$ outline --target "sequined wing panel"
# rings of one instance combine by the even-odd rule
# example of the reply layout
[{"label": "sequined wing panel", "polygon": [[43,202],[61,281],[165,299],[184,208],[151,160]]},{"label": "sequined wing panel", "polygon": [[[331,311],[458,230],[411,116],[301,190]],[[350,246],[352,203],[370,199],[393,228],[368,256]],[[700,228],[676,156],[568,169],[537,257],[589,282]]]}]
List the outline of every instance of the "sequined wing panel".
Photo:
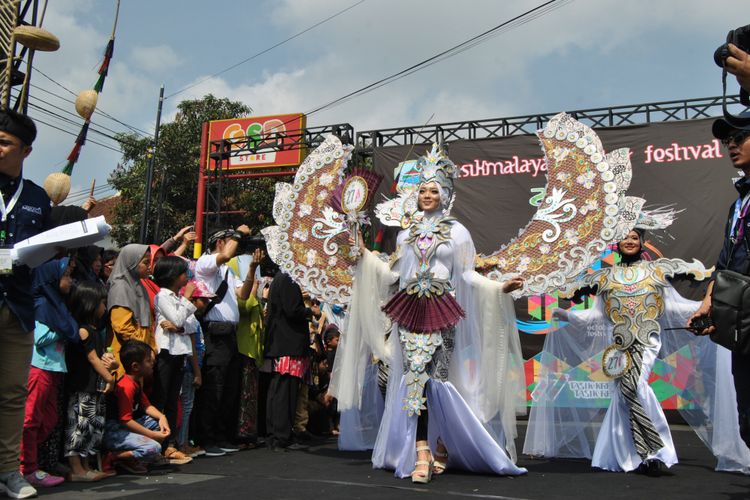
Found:
[{"label": "sequined wing panel", "polygon": [[342,145],[339,139],[331,135],[305,159],[298,169],[293,184],[277,184],[273,213],[275,225],[264,229],[270,257],[306,291],[319,300],[337,304],[346,304],[350,301],[354,260],[349,256],[348,231],[344,216],[329,205],[331,194],[341,182],[351,151],[351,147]]},{"label": "sequined wing panel", "polygon": [[631,167],[627,148],[606,154],[599,138],[593,130],[563,112],[551,119],[544,129],[537,132],[548,166],[545,196],[529,224],[520,231],[519,235],[494,254],[477,256],[476,262],[478,271],[490,278],[502,282],[514,276],[521,276],[526,280],[523,288],[513,293],[515,297],[539,294],[559,289],[564,295],[577,277],[599,258],[600,254],[610,242],[617,241],[635,225],[635,216],[630,220],[621,213],[625,207],[625,193],[631,181]]}]

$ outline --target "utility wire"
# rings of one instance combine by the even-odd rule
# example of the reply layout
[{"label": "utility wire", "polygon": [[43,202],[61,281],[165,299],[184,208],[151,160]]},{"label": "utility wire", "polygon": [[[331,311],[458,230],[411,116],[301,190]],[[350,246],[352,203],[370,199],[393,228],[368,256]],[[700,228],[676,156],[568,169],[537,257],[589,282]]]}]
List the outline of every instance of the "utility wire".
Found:
[{"label": "utility wire", "polygon": [[[39,101],[59,110],[75,117],[75,120],[72,119],[50,110],[33,102],[29,102],[30,107],[38,110],[55,117],[62,121],[78,126],[80,126],[80,116],[39,98],[34,98],[34,101]],[[95,133],[112,140],[119,146],[122,140],[110,134],[103,132],[96,127],[100,125],[93,124],[95,122],[90,122],[89,131]],[[116,133],[118,133],[110,129],[106,129]]]},{"label": "utility wire", "polygon": [[[66,198],[66,201],[71,202],[79,202],[84,201],[88,199],[90,194],[90,190],[87,190],[87,192],[82,194],[74,195],[69,194]],[[94,191],[93,198],[100,198],[109,193],[110,192],[115,192],[116,190],[111,187],[103,187],[101,188],[97,187]]]},{"label": "utility wire", "polygon": [[329,21],[362,4],[366,0],[361,0],[356,3],[320,21],[297,33],[259,52],[230,66],[181,89],[173,93],[166,96],[165,100],[184,92],[220,75],[225,73],[260,56],[298,37]]},{"label": "utility wire", "polygon": [[[77,125],[81,125],[77,122],[67,117],[33,103],[29,103],[29,107],[42,112],[63,122],[67,124]],[[113,140],[119,147],[119,141],[113,136],[103,132],[99,130],[94,127],[89,127],[89,132],[95,133],[106,138]],[[72,134],[76,136],[79,134],[73,132],[67,131]],[[87,136],[87,142],[89,139]]]},{"label": "utility wire", "polygon": [[[150,137],[153,137],[152,133],[143,130],[120,120],[109,114],[97,106],[96,112],[124,126],[134,132],[140,134]],[[75,98],[77,95],[71,90],[39,69],[32,66],[34,70],[39,73],[48,80],[57,86],[61,88],[70,94]],[[30,86],[46,92],[59,98],[74,104],[75,100],[64,97],[54,93],[48,90],[33,84],[30,84]]]},{"label": "utility wire", "polygon": [[[44,121],[36,116],[34,120],[47,126],[73,136],[77,136],[78,134],[69,131],[57,126]],[[121,153],[121,151],[105,144],[96,141],[92,139],[87,139],[87,141],[118,153]]]},{"label": "utility wire", "polygon": [[[91,191],[90,188],[85,188],[78,190],[69,192],[69,196],[76,196],[89,193]],[[99,190],[101,188],[108,187],[113,188],[113,185],[108,182],[107,183],[95,186],[95,191]]]},{"label": "utility wire", "polygon": [[[41,98],[36,95],[29,94],[29,100],[33,99],[43,103],[62,112],[66,113],[74,117],[79,120],[81,119],[80,115],[65,108],[54,104]],[[121,132],[108,127],[99,123],[90,120],[90,124],[105,130],[115,135]]]},{"label": "utility wire", "polygon": [[[437,63],[466,51],[488,40],[493,37],[539,18],[571,2],[573,0],[549,0],[471,38],[439,53],[410,66],[400,71],[326,103],[304,113],[308,116],[333,107],[375,90]],[[283,123],[286,125],[295,119],[291,119]]]},{"label": "utility wire", "polygon": [[332,107],[382,87],[448,58],[459,54],[484,42],[493,37],[544,15],[572,0],[549,0],[482,33],[437,54],[421,61],[393,74],[383,78],[306,112],[308,116]]}]

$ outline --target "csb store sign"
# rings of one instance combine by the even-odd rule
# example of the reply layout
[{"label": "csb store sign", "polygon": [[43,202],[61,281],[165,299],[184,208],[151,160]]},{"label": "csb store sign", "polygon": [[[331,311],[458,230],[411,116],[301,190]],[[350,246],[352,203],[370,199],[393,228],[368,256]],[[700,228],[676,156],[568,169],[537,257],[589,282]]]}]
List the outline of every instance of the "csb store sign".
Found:
[{"label": "csb store sign", "polygon": [[[305,114],[286,114],[210,121],[208,130],[209,142],[206,159],[212,151],[211,143],[220,140],[233,140],[230,157],[225,162],[224,169],[243,169],[297,166],[302,162],[304,150],[294,144],[300,143],[306,124]],[[213,169],[215,164],[209,159],[206,168]]]}]

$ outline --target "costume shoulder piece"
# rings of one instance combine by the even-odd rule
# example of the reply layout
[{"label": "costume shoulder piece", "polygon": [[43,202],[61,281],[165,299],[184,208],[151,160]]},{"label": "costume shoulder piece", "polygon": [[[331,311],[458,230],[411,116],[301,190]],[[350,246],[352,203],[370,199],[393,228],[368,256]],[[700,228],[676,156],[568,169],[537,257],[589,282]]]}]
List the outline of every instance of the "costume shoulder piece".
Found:
[{"label": "costume shoulder piece", "polygon": [[357,232],[356,226],[369,223],[365,210],[380,181],[380,177],[367,170],[355,169],[344,175],[353,147],[342,144],[337,137],[331,135],[306,158],[297,171],[293,183],[277,183],[273,207],[273,218],[277,225],[265,228],[262,232],[266,239],[269,256],[276,264],[306,291],[319,300],[335,304],[347,304],[350,300],[354,261],[349,243],[349,234]]},{"label": "costume shoulder piece", "polygon": [[[533,295],[558,290],[565,296],[571,293],[577,277],[596,261],[607,245],[623,238],[646,213],[641,209],[645,200],[624,196],[631,182],[632,174],[628,149],[619,149],[606,154],[598,135],[591,129],[563,112],[551,119],[544,129],[537,132],[547,163],[547,182],[545,195],[533,218],[518,236],[492,254],[479,256],[476,260],[477,270],[491,279],[502,281],[519,275],[526,279],[524,285],[514,296]],[[661,219],[673,218],[673,211],[665,210],[658,213],[653,224],[658,226]]]},{"label": "costume shoulder piece", "polygon": [[671,259],[662,258],[648,263],[649,266],[652,267],[654,275],[659,279],[663,281],[678,275],[687,275],[691,276],[696,280],[701,281],[710,277],[715,267],[708,269],[699,261],[695,259],[691,262],[683,261],[685,260],[675,258]]}]

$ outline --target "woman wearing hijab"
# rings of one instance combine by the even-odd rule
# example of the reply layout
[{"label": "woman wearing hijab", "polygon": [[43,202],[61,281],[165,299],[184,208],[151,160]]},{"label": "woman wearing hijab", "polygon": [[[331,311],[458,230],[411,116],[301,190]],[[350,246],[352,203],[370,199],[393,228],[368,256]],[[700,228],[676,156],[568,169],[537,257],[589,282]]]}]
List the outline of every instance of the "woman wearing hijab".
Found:
[{"label": "woman wearing hijab", "polygon": [[21,471],[29,483],[36,487],[48,487],[57,485],[63,482],[64,478],[51,475],[38,468],[38,446],[47,439],[55,428],[58,420],[58,395],[62,386],[63,375],[67,370],[65,359],[65,341],[77,342],[78,325],[68,310],[63,297],[70,291],[72,267],[67,257],[50,261],[35,269],[32,291],[34,299],[35,317],[34,347],[28,381],[28,396],[26,402],[21,453]]},{"label": "woman wearing hijab", "polygon": [[147,246],[149,247],[150,257],[148,265],[147,276],[141,278],[141,281],[147,293],[149,301],[149,306],[153,317],[154,315],[154,302],[155,296],[159,293],[160,287],[150,278],[153,274],[156,262],[167,255],[166,250],[161,246],[153,244]]},{"label": "woman wearing hijab", "polygon": [[592,467],[610,471],[636,471],[657,477],[679,460],[663,410],[650,383],[652,371],[663,374],[665,367],[655,370],[657,359],[675,356],[675,371],[668,376],[681,391],[676,395],[688,402],[680,414],[717,458],[716,470],[748,473],[750,469],[750,452],[741,440],[733,402],[735,397],[728,360],[731,353],[704,337],[694,337],[681,329],[700,304],[680,296],[669,281],[678,276],[692,276],[702,280],[711,274],[700,263],[664,258],[650,260],[644,252],[644,232],[639,228],[629,232],[615,249],[621,260],[617,265],[592,271],[581,278],[579,294],[595,293],[597,298],[593,308],[582,311],[553,310],[553,317],[564,320],[568,325],[546,335],[537,384],[531,396],[533,400],[523,452],[535,456],[591,459]]},{"label": "woman wearing hijab", "polygon": [[[142,278],[147,278],[151,253],[147,245],[129,244],[121,250],[108,282],[109,287],[107,307],[110,315],[110,321],[113,334],[111,345],[112,351],[118,360],[121,346],[125,341],[133,339],[144,342],[156,350],[156,344],[152,329],[152,315],[147,292],[141,282]],[[118,370],[118,377],[125,373],[121,364]]]},{"label": "woman wearing hijab", "polygon": [[103,283],[99,277],[102,269],[102,253],[103,249],[94,245],[80,248],[76,251],[76,258],[75,256],[76,265],[72,276],[75,283],[86,281],[93,281],[99,283]]}]

